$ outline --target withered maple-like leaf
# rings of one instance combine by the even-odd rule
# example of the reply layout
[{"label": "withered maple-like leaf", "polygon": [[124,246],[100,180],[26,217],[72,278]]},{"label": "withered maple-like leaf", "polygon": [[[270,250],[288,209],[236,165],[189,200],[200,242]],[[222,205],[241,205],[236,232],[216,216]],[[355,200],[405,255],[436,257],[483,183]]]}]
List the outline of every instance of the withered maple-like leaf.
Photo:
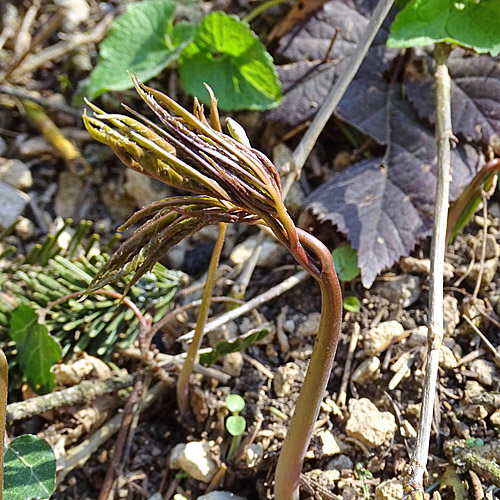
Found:
[{"label": "withered maple-like leaf", "polygon": [[[336,175],[332,180],[313,191],[306,201],[306,208],[319,222],[328,221],[346,234],[353,248],[357,249],[362,282],[368,288],[380,272],[411,252],[419,241],[431,233],[435,190],[436,146],[433,131],[421,122],[408,104],[401,99],[401,86],[395,85],[388,105],[388,85],[384,80],[360,79],[352,83],[338,109],[338,116],[388,148],[386,156],[374,158],[357,163]],[[460,146],[452,151],[453,181],[451,188],[451,199],[456,198],[475,174],[479,160],[477,152],[471,146]]]},{"label": "withered maple-like leaf", "polygon": [[[296,26],[280,40],[278,55],[294,62],[277,67],[283,90],[283,100],[281,105],[267,115],[268,119],[278,121],[293,126],[313,116],[328,94],[337,77],[349,61],[349,57],[355,50],[365,30],[377,0],[331,0],[315,12],[303,23]],[[368,59],[374,57],[387,63],[398,54],[398,50],[386,48],[385,44],[392,15],[390,15],[375,38],[367,56]],[[359,72],[363,72],[363,64]],[[331,44],[335,36],[335,42]]]},{"label": "withered maple-like leaf", "polygon": [[[451,78],[451,103],[452,125],[454,134],[468,141],[478,142],[486,146],[490,145],[500,149],[500,57],[493,58],[492,56],[471,54],[461,49],[454,49],[448,60],[448,66]],[[426,74],[430,76],[426,80],[406,78],[405,82],[408,98],[420,117],[424,118],[431,123],[435,123],[435,110],[434,103],[435,97],[434,83],[432,77],[432,60],[429,56],[423,59],[429,70]]]}]

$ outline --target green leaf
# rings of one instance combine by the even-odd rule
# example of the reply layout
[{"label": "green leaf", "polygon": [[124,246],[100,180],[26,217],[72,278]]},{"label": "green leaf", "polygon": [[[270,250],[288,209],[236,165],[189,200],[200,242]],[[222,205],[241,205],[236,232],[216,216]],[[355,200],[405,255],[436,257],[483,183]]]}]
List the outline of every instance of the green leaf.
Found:
[{"label": "green leaf", "polygon": [[342,304],[343,302],[343,307],[346,311],[353,312],[358,312],[360,308],[360,303],[357,297],[351,296],[343,298]]},{"label": "green leaf", "polygon": [[389,47],[397,48],[431,44],[439,42],[447,42],[454,43],[471,48],[480,53],[489,52],[495,57],[500,51],[500,31],[497,26],[500,18],[500,2],[496,0],[413,0],[397,16],[391,28],[391,33],[387,43]]},{"label": "green leaf", "polygon": [[233,413],[239,413],[244,408],[245,404],[244,400],[240,395],[236,394],[233,394],[226,397],[226,405],[229,411]]},{"label": "green leaf", "polygon": [[231,436],[238,436],[242,435],[245,430],[246,426],[246,422],[244,418],[240,416],[229,416],[226,421],[226,428]]},{"label": "green leaf", "polygon": [[10,335],[12,339],[16,344],[19,364],[31,388],[38,393],[46,393],[51,391],[55,386],[55,375],[50,371],[51,367],[61,359],[62,353],[61,348],[57,342],[50,334],[46,326],[38,323],[39,317],[35,310],[28,306],[18,306],[12,313],[10,324]]},{"label": "green leaf", "polygon": [[357,251],[348,244],[334,250],[332,254],[334,261],[336,271],[341,281],[351,281],[355,278],[360,275],[360,270],[358,266]]},{"label": "green leaf", "polygon": [[126,13],[116,18],[109,33],[100,46],[98,63],[92,72],[89,79],[82,90],[82,94],[90,98],[96,97],[108,90],[123,90],[132,88],[133,84],[127,72],[136,73],[139,79],[146,81],[156,76],[173,61],[178,58],[183,48],[191,42],[194,34],[195,27],[187,22],[172,24],[175,14],[176,2],[169,0],[150,0],[132,4],[128,6]]},{"label": "green leaf", "polygon": [[220,359],[222,357],[227,354],[241,351],[262,339],[270,332],[270,328],[262,328],[262,327],[257,330],[253,330],[231,341],[219,341],[211,351],[200,354],[200,364],[206,366],[210,366]]},{"label": "green leaf", "polygon": [[15,438],[6,449],[4,455],[4,500],[24,500],[49,498],[55,490],[56,482],[56,461],[54,453],[49,444],[44,440],[32,435],[26,434]]},{"label": "green leaf", "polygon": [[251,30],[248,25],[234,16],[229,16],[221,12],[210,14],[202,20],[192,43],[183,50],[179,64],[180,75],[186,92],[199,98],[202,102],[209,104],[209,94],[204,86],[205,82],[212,88],[218,100],[219,109],[232,110],[246,109],[263,110],[278,106],[281,101],[281,90],[272,58],[258,38]]}]

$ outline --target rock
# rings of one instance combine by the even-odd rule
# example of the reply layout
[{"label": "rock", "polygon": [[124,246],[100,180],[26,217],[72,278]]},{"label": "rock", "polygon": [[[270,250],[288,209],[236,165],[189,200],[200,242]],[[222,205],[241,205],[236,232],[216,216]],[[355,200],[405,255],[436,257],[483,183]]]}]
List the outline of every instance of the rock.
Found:
[{"label": "rock", "polygon": [[209,483],[213,478],[218,469],[217,463],[212,456],[211,449],[214,443],[202,440],[203,441],[189,442],[183,446],[177,445],[172,452],[170,460],[170,468],[181,468],[191,477],[202,482]]},{"label": "rock", "polygon": [[30,199],[27,194],[12,186],[4,182],[0,182],[0,228],[6,228],[16,221],[17,217],[21,215]]},{"label": "rock", "polygon": [[112,217],[121,221],[130,217],[134,211],[134,199],[122,191],[114,180],[111,181],[107,182],[99,187],[99,194],[104,204]]},{"label": "rock", "polygon": [[201,496],[197,497],[197,500],[246,500],[246,498],[241,496],[236,495],[230,492],[222,491],[212,491],[212,492],[205,494]]},{"label": "rock", "polygon": [[486,409],[483,405],[477,404],[473,404],[466,407],[464,412],[466,416],[472,420],[477,421],[481,421],[485,419],[488,415],[488,413]]},{"label": "rock", "polygon": [[[487,234],[486,242],[485,255],[486,260],[500,257],[500,246],[493,235]],[[482,251],[482,236],[484,232],[480,231],[477,236],[478,240],[475,246],[475,258],[476,262],[480,262]]]},{"label": "rock", "polygon": [[351,379],[354,383],[362,384],[374,378],[379,370],[380,364],[380,360],[377,356],[372,356],[365,360],[356,368],[352,374]]},{"label": "rock", "polygon": [[364,335],[364,349],[367,355],[371,356],[378,355],[390,344],[395,337],[403,334],[404,330],[403,326],[398,321],[386,321],[371,329]]},{"label": "rock", "polygon": [[208,342],[211,347],[215,347],[216,343],[220,341],[225,341],[234,339],[238,336],[239,332],[238,325],[233,321],[223,324],[217,329],[211,332],[208,332],[207,335]]},{"label": "rock", "polygon": [[458,360],[452,350],[446,345],[442,344],[439,354],[440,358],[439,363],[442,368],[447,369],[455,369],[458,365]]},{"label": "rock", "polygon": [[383,482],[376,487],[375,492],[375,498],[378,500],[400,500],[403,496],[403,483],[401,480],[393,478]]},{"label": "rock", "polygon": [[326,467],[327,470],[352,470],[354,467],[354,462],[346,455],[341,454],[335,457],[329,461]]},{"label": "rock", "polygon": [[81,202],[81,195],[84,188],[84,181],[80,178],[73,175],[66,171],[64,171],[59,175],[58,184],[58,188],[55,199],[54,208],[56,215],[62,218],[74,217]]},{"label": "rock", "polygon": [[336,488],[336,483],[340,478],[340,472],[334,469],[326,470],[318,469],[314,469],[304,473],[305,477],[322,488],[328,491],[332,491]]},{"label": "rock", "polygon": [[417,437],[417,433],[415,429],[412,425],[408,420],[404,419],[400,428],[401,435],[406,438],[415,438]]},{"label": "rock", "polygon": [[[399,266],[402,271],[407,273],[428,274],[430,273],[430,259],[420,259],[411,256],[400,259]],[[444,270],[443,274],[445,279],[451,279],[454,274],[454,267],[450,263],[446,262],[444,264]]]},{"label": "rock", "polygon": [[460,321],[460,314],[458,306],[458,300],[454,297],[450,295],[445,295],[443,299],[443,315],[444,336],[452,336],[454,333],[456,327]]},{"label": "rock", "polygon": [[259,465],[263,458],[264,450],[262,444],[258,443],[254,443],[245,446],[244,451],[244,456],[245,462],[248,468],[253,468]]},{"label": "rock", "polygon": [[490,417],[490,422],[495,426],[500,427],[500,410],[496,410]]},{"label": "rock", "polygon": [[32,187],[33,181],[30,169],[26,164],[19,160],[15,159],[10,159],[0,165],[0,181],[8,184],[18,189],[23,190],[28,189]]},{"label": "rock", "polygon": [[346,424],[346,431],[347,435],[360,441],[368,447],[375,447],[384,445],[390,441],[397,429],[394,416],[388,412],[380,412],[376,406],[367,398],[358,399],[349,399],[349,417]]},{"label": "rock", "polygon": [[64,11],[64,16],[62,26],[64,32],[69,33],[76,29],[79,24],[87,20],[90,15],[90,7],[86,0],[54,0],[55,5],[59,6]]},{"label": "rock", "polygon": [[419,277],[408,274],[403,274],[393,279],[384,282],[382,286],[378,286],[377,289],[378,293],[392,303],[399,304],[404,308],[406,308],[415,303],[418,299],[420,295],[421,289],[420,285],[421,281]]},{"label": "rock", "polygon": [[34,230],[34,226],[33,222],[25,217],[20,216],[17,224],[15,228],[15,232],[18,237],[23,240],[28,240],[33,236]]},{"label": "rock", "polygon": [[235,377],[239,377],[244,363],[242,354],[239,352],[233,352],[235,353],[230,353],[224,356],[223,362],[223,366],[222,371],[229,375]]},{"label": "rock", "polygon": [[178,443],[172,450],[170,454],[169,463],[169,468],[172,469],[179,469],[181,468],[179,460],[179,458],[183,455],[186,444],[184,443]]},{"label": "rock", "polygon": [[300,371],[298,366],[294,363],[288,363],[283,366],[278,367],[275,374],[273,381],[273,387],[277,397],[283,397],[289,393],[294,382],[296,377]]},{"label": "rock", "polygon": [[[283,245],[272,240],[266,239],[263,243],[261,252],[257,261],[257,266],[260,267],[271,268],[282,263],[283,258],[287,252]],[[236,265],[242,264],[247,261],[254,252],[256,244],[256,237],[251,237],[234,247],[229,257],[232,263]]]},{"label": "rock", "polygon": [[312,312],[314,313],[309,314],[306,320],[300,324],[297,330],[297,334],[300,336],[310,336],[317,335],[320,323],[321,317],[321,313],[317,312]]},{"label": "rock", "polygon": [[470,365],[470,370],[475,373],[479,382],[484,385],[491,386],[499,379],[500,375],[499,371],[494,363],[486,360],[480,359],[475,359]]},{"label": "rock", "polygon": [[345,450],[345,445],[335,436],[328,430],[322,430],[324,431],[319,431],[317,435],[321,438],[323,444],[322,447],[322,451],[325,456],[332,456],[340,453],[344,448]]},{"label": "rock", "polygon": [[126,194],[134,200],[137,207],[142,207],[172,195],[173,189],[169,186],[157,180],[150,178],[139,172],[130,169],[126,169],[125,174],[126,181],[124,186]]},{"label": "rock", "polygon": [[407,343],[409,347],[414,347],[423,346],[427,344],[427,340],[428,330],[427,326],[419,326],[412,331]]}]

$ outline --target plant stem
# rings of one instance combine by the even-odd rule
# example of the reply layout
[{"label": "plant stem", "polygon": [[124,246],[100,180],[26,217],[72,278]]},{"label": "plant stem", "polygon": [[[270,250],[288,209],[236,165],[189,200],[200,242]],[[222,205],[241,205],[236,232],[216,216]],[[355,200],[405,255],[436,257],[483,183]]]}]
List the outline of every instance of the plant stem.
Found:
[{"label": "plant stem", "polygon": [[297,229],[300,241],[319,258],[321,266],[320,273],[311,273],[318,281],[320,285],[322,298],[321,319],[316,341],[311,358],[309,366],[281,452],[277,466],[275,480],[275,499],[280,500],[298,500],[299,494],[300,475],[305,456],[319,411],[321,403],[329,378],[338,342],[342,317],[342,301],[340,285],[334,267],[333,259],[329,250],[316,238],[303,230]]},{"label": "plant stem", "polygon": [[186,359],[179,375],[176,388],[178,405],[181,416],[187,416],[189,407],[189,380],[203,336],[204,328],[208,317],[212,293],[216,272],[222,249],[226,232],[226,223],[220,223],[218,237],[212,255],[207,274],[206,282],[202,297],[202,303],[200,308],[195,331],[193,339],[188,349]]},{"label": "plant stem", "polygon": [[278,4],[283,3],[288,0],[268,0],[258,6],[254,9],[242,19],[242,22],[250,23],[252,21],[257,17],[268,9]]},{"label": "plant stem", "polygon": [[423,499],[423,485],[428,455],[438,370],[440,349],[443,337],[443,279],[448,207],[449,203],[450,167],[450,140],[452,136],[450,93],[450,77],[446,63],[450,50],[449,46],[442,44],[437,44],[435,48],[436,71],[435,75],[436,85],[436,127],[435,131],[438,151],[438,168],[436,184],[436,201],[432,239],[429,300],[428,343],[427,364],[423,390],[422,403],[416,447],[410,463],[407,484],[411,487],[406,489],[404,498]]},{"label": "plant stem", "polygon": [[6,413],[8,390],[8,362],[2,349],[0,349],[0,500],[4,499],[3,498],[4,468],[4,445],[5,437]]}]

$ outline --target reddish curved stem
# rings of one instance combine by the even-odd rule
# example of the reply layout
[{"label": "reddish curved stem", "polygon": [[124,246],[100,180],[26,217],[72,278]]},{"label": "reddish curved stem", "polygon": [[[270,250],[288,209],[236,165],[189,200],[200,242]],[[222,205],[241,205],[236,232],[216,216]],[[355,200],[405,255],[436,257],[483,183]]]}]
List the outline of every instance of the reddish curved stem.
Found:
[{"label": "reddish curved stem", "polygon": [[342,317],[342,301],[340,285],[334,267],[333,259],[328,248],[313,236],[301,229],[297,229],[299,240],[318,257],[321,267],[318,273],[315,266],[311,261],[306,268],[319,282],[322,296],[321,319],[316,342],[308,369],[290,425],[278,461],[275,478],[275,500],[299,500],[299,493],[300,475],[303,463],[319,412],[322,399],[328,382],[334,359],[339,337]]}]

